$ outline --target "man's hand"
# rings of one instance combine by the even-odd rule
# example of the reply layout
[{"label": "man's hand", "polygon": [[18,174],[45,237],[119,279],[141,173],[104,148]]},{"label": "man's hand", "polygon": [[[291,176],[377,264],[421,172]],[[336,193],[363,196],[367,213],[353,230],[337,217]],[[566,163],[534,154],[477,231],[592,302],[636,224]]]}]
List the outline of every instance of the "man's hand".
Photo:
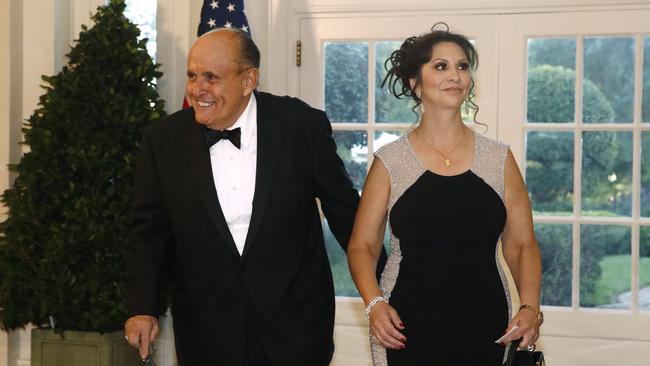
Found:
[{"label": "man's hand", "polygon": [[154,342],[159,333],[159,328],[157,320],[155,317],[147,315],[137,315],[128,319],[125,324],[125,335],[128,343],[132,346],[139,349],[140,356],[144,361],[149,355],[150,345]]}]

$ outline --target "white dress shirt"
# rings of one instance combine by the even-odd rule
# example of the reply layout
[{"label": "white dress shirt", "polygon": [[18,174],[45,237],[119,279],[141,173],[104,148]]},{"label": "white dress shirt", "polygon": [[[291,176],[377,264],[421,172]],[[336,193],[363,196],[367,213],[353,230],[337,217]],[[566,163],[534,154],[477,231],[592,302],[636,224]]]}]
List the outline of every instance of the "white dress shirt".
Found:
[{"label": "white dress shirt", "polygon": [[251,94],[248,105],[240,117],[229,129],[241,128],[241,149],[236,148],[229,140],[222,140],[213,145],[210,149],[210,157],[214,181],[220,205],[231,234],[241,256],[243,251],[250,223],[252,208],[252,202],[255,190],[257,141],[257,108],[255,95]]}]

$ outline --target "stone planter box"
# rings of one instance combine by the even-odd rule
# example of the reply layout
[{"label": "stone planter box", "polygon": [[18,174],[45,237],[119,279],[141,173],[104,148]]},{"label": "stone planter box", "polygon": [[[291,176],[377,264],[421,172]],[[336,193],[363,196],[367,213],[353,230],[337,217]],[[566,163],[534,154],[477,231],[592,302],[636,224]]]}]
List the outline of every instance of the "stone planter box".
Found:
[{"label": "stone planter box", "polygon": [[49,329],[33,329],[31,339],[31,366],[143,366],[136,349],[127,344],[122,331],[102,334],[91,332],[65,331],[60,335]]}]

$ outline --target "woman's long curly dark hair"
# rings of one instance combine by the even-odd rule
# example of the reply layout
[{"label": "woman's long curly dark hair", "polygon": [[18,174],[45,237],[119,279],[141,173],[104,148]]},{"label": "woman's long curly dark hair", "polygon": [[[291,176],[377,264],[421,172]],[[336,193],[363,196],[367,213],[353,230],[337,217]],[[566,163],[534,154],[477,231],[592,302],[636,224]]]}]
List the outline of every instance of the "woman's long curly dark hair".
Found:
[{"label": "woman's long curly dark hair", "polygon": [[[417,116],[416,108],[421,105],[421,100],[410,86],[410,79],[416,78],[416,85],[421,84],[421,67],[431,60],[433,46],[439,43],[448,42],[457,44],[463,51],[468,61],[471,72],[478,68],[478,54],[471,42],[465,36],[455,33],[449,32],[449,26],[443,22],[437,22],[431,28],[431,32],[418,36],[413,36],[406,39],[399,49],[395,50],[383,64],[388,73],[382,82],[381,87],[388,83],[389,92],[399,99],[403,97],[411,97],[415,103],[412,109]],[[472,77],[470,84],[468,96],[466,100],[468,108],[473,109],[473,120],[477,123],[476,118],[479,108],[475,101],[474,89],[475,85]]]}]

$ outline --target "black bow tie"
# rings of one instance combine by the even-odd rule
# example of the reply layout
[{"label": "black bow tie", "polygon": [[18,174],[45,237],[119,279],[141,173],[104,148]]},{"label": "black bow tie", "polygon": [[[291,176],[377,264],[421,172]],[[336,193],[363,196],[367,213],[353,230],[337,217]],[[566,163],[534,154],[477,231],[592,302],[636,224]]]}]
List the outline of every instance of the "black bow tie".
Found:
[{"label": "black bow tie", "polygon": [[237,128],[230,130],[215,130],[205,127],[208,147],[212,146],[219,141],[223,139],[225,140],[229,140],[235,147],[239,149],[241,145],[241,140],[240,142],[241,134],[241,128]]}]

